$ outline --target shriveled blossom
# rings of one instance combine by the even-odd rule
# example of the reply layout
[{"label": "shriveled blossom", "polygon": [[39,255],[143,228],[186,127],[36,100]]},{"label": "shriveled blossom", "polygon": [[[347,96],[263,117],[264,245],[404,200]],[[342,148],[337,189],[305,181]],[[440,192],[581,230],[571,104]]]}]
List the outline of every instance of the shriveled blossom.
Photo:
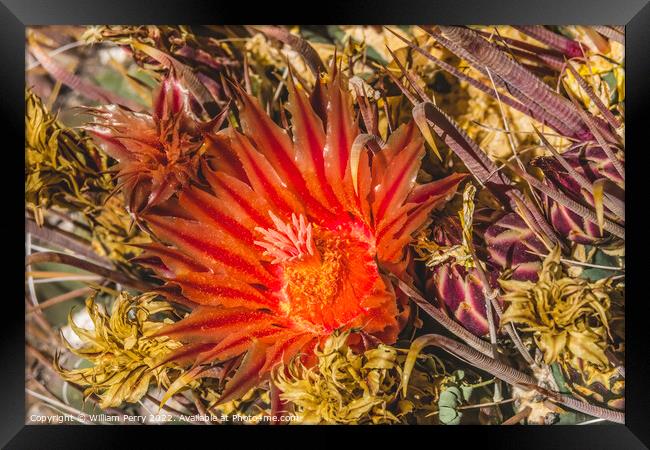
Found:
[{"label": "shriveled blossom", "polygon": [[202,151],[203,137],[199,122],[190,109],[190,96],[175,77],[169,77],[163,80],[154,98],[152,114],[133,112],[113,104],[90,110],[95,120],[86,128],[105,151],[120,163],[112,169],[118,170],[118,180],[123,189],[130,211],[135,212],[161,204],[189,184],[190,180],[195,179]]},{"label": "shriveled blossom", "polygon": [[569,354],[566,354],[559,360],[568,389],[581,397],[595,401],[602,404],[607,404],[608,407],[616,409],[623,410],[625,403],[625,378],[619,371],[617,367],[602,367],[591,363]]},{"label": "shriveled blossom", "polygon": [[465,188],[463,196],[463,210],[459,212],[460,226],[463,230],[458,230],[461,242],[448,245],[442,245],[436,242],[436,238],[430,239],[431,230],[426,229],[419,233],[413,247],[420,257],[418,259],[423,260],[428,268],[433,269],[443,263],[452,260],[468,269],[475,267],[475,263],[468,246],[473,232],[472,229],[474,209],[474,204],[473,199],[476,189],[471,183],[468,183]]},{"label": "shriveled blossom", "polygon": [[387,405],[396,399],[401,372],[397,360],[397,353],[395,349],[384,345],[357,354],[346,343],[349,337],[349,332],[338,334],[333,334],[320,346],[313,350],[318,362],[312,367],[306,367],[297,358],[284,365],[277,366],[272,381],[279,389],[281,399],[292,403],[300,423],[316,424],[320,423],[332,424],[389,423],[399,419],[387,409]]},{"label": "shriveled blossom", "polygon": [[112,187],[109,176],[101,176],[101,171],[106,169],[107,157],[101,153],[88,137],[70,128],[65,127],[60,121],[47,110],[41,99],[30,90],[25,90],[25,175],[26,179],[25,194],[26,205],[33,213],[35,221],[41,226],[44,222],[44,211],[55,205],[60,208],[86,210],[93,204],[89,197],[109,191]]},{"label": "shriveled blossom", "polygon": [[556,362],[561,355],[567,353],[602,367],[609,365],[605,350],[608,344],[611,299],[610,294],[613,290],[611,278],[607,278],[592,282],[578,278],[571,278],[564,273],[560,260],[560,250],[557,246],[544,260],[538,282],[509,280],[499,280],[506,293],[502,298],[509,304],[502,317],[502,324],[515,323],[525,325],[522,331],[531,331],[538,346],[544,354],[544,361],[548,364]]},{"label": "shriveled blossom", "polygon": [[74,354],[92,363],[91,367],[76,369],[66,369],[61,366],[59,359],[55,360],[55,367],[64,379],[86,387],[84,395],[97,394],[100,399],[100,408],[116,407],[125,402],[134,403],[145,395],[153,381],[162,386],[169,386],[170,382],[168,371],[171,367],[160,363],[174,350],[182,344],[164,336],[150,338],[165,322],[152,320],[151,316],[159,313],[172,311],[173,307],[168,302],[156,299],[157,294],[145,294],[135,297],[122,293],[114,302],[110,314],[106,314],[96,303],[93,295],[86,300],[86,308],[94,325],[93,329],[88,330],[79,327],[69,318],[70,327],[83,343],[80,348],[76,348],[66,342],[67,348]]},{"label": "shriveled blossom", "polygon": [[[430,212],[451,197],[465,174],[453,174],[441,180],[420,184],[415,181],[424,152],[423,142],[413,122],[398,127],[375,154],[358,142],[360,133],[349,93],[341,74],[333,71],[320,87],[318,98],[327,108],[313,108],[306,92],[289,82],[292,141],[287,131],[274,123],[253,97],[237,89],[241,130],[231,127],[205,136],[208,147],[202,168],[203,184],[182,183],[177,196],[158,195],[154,197],[172,199],[165,212],[150,210],[139,214],[140,219],[162,244],[150,245],[140,261],[154,269],[167,283],[168,292],[176,288],[175,298],[192,306],[192,312],[186,318],[157,332],[186,344],[175,355],[179,362],[199,364],[225,361],[245,354],[237,372],[227,384],[221,401],[238,397],[267,376],[273,366],[303,352],[309,354],[317,342],[339,329],[360,329],[364,335],[388,344],[394,343],[409,314],[407,297],[394,288],[385,275],[388,271],[407,282],[412,279],[407,272],[412,236],[428,222]],[[133,177],[140,170],[148,174],[149,168],[134,164]],[[117,118],[125,117],[123,112],[114,112]]]}]

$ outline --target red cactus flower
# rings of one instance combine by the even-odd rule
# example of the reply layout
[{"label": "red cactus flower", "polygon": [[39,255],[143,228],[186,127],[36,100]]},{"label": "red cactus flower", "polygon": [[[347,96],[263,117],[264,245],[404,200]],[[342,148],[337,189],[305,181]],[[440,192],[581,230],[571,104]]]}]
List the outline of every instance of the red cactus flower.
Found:
[{"label": "red cactus flower", "polygon": [[273,122],[254,98],[238,90],[241,131],[229,128],[208,136],[209,148],[202,163],[203,184],[186,184],[179,193],[172,217],[149,211],[140,217],[162,244],[150,245],[140,261],[149,265],[194,308],[186,318],[164,328],[160,333],[186,343],[172,358],[196,364],[228,360],[247,353],[238,370],[227,385],[220,401],[235,398],[256,384],[276,364],[304,351],[308,353],[315,343],[338,329],[357,329],[386,343],[395,343],[409,305],[396,299],[399,294],[385,275],[389,271],[404,279],[410,256],[408,247],[413,235],[428,221],[429,213],[453,195],[465,174],[455,174],[434,182],[418,185],[416,178],[424,152],[422,140],[413,122],[399,127],[377,153],[363,150],[350,96],[344,89],[341,75],[331,74],[329,83],[323,87],[326,109],[323,117],[318,116],[305,92],[290,84],[291,139],[285,130]]},{"label": "red cactus flower", "polygon": [[152,115],[129,111],[114,105],[110,105],[91,110],[95,120],[87,129],[106,152],[118,161],[118,178],[125,194],[129,208],[133,213],[162,203],[189,183],[195,176],[199,163],[200,151],[203,140],[198,121],[191,112],[188,93],[175,78],[169,77],[163,81],[154,99]]}]

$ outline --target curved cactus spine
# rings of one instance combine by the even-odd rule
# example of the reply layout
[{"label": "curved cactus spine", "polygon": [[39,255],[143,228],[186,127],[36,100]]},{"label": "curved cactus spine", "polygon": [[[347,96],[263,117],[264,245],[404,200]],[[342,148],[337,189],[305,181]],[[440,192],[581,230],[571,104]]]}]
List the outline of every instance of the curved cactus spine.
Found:
[{"label": "curved cactus spine", "polygon": [[[535,119],[536,120],[547,125],[560,134],[569,134],[572,132],[564,124],[538,105],[534,103],[528,104],[524,104],[516,99],[501,93],[499,96],[502,102],[512,108]],[[495,98],[497,97],[496,91],[492,88],[464,73],[452,65],[444,61],[437,58],[411,42],[402,36],[389,29],[388,30],[414,50],[418,52],[460,80],[465,81],[474,87]],[[510,88],[506,87],[500,78],[495,78],[495,84],[509,90],[512,94],[519,92]],[[487,74],[484,70],[478,69],[487,76]],[[450,42],[443,38],[446,43]]]},{"label": "curved cactus spine", "polygon": [[616,28],[619,28],[617,27],[601,26],[592,26],[592,28],[604,36],[610,39],[620,43],[625,43],[624,32]]},{"label": "curved cactus spine", "polygon": [[[536,102],[531,100],[530,97],[525,94],[515,86],[506,82],[499,76],[493,78],[494,84],[498,87],[510,93],[530,111],[524,112],[539,121],[548,124],[561,134],[570,136],[574,134],[574,130],[554,114],[552,110],[548,110]],[[485,76],[489,78],[485,65],[475,58],[472,53],[467,50],[453,41],[446,38],[440,33],[438,33],[434,30],[430,29],[426,31],[443,45],[453,52],[469,62],[481,73]],[[496,98],[496,94],[492,88],[490,94]]]},{"label": "curved cactus spine", "polygon": [[583,52],[578,42],[556,33],[540,25],[534,26],[513,26],[523,33],[547,45],[560,51],[570,58],[584,56]]},{"label": "curved cactus spine", "polygon": [[592,88],[580,75],[576,69],[568,62],[566,66],[580,86],[587,94],[597,107],[607,121],[614,129],[618,129],[621,125],[611,112],[603,103],[601,99],[595,93]]},{"label": "curved cactus spine", "polygon": [[551,112],[571,130],[571,135],[578,138],[584,138],[590,135],[574,105],[568,100],[553,91],[540,80],[500,50],[493,44],[489,43],[475,32],[469,28],[441,26],[442,33],[449,41],[464,49],[466,54],[472,55],[472,62],[479,67],[487,67],[494,73],[507,82],[508,87],[515,88],[528,98],[532,103],[536,103],[547,111]]},{"label": "curved cactus spine", "polygon": [[[624,423],[625,419],[624,413],[596,406],[563,394],[538,387],[536,378],[512,368],[463,344],[441,335],[432,334],[420,337],[419,341],[425,341],[424,343],[418,342],[422,346],[431,345],[439,347],[451,354],[470,363],[475,366],[488,372],[507,383],[514,385],[520,385],[539,392],[555,402],[584,413],[618,423]],[[401,378],[408,380],[411,372],[405,370]]]}]

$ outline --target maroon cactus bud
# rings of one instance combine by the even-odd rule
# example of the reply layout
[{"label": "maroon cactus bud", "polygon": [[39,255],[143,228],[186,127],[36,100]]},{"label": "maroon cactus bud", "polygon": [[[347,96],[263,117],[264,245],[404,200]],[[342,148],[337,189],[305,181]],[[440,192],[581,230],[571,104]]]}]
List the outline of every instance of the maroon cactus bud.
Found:
[{"label": "maroon cactus bud", "polygon": [[[476,269],[466,269],[457,263],[444,263],[433,270],[427,286],[444,306],[448,313],[452,316],[468,330],[478,336],[483,336],[489,333],[489,328],[486,313],[486,301],[483,284],[478,275]],[[496,288],[496,275],[489,274],[490,290]],[[494,313],[495,325],[498,329],[498,319]]]},{"label": "maroon cactus bud", "polygon": [[[603,150],[598,147],[576,148],[561,155],[573,169],[588,181],[592,183],[599,179],[605,178],[612,182],[608,187],[609,195],[621,198],[623,194],[622,189],[618,188],[624,182]],[[548,216],[555,230],[574,242],[585,244],[592,244],[608,236],[607,232],[601,232],[597,224],[587,220],[567,208],[548,198],[544,198]],[[578,180],[564,168],[560,162],[553,157],[538,157],[531,164],[541,169],[545,176],[545,182],[559,190],[572,199],[580,203],[593,206],[594,200],[591,193],[582,188]]]},{"label": "maroon cactus bud", "polygon": [[512,269],[512,279],[524,281],[537,281],[539,272],[541,268],[541,259],[537,254],[544,254],[547,250],[543,243],[534,233],[520,216],[515,213],[509,213],[501,218],[487,229],[484,236],[489,256],[489,262],[502,269]]},{"label": "maroon cactus bud", "polygon": [[[620,186],[623,185],[623,180],[611,161],[600,147],[594,146],[589,146],[575,149],[562,153],[562,157],[579,173],[592,182],[600,178],[605,178]],[[544,171],[547,176],[553,179],[556,183],[563,184],[570,180],[574,182],[568,188],[576,192],[580,191],[578,183],[573,179],[556,159],[552,157],[539,157],[532,162]],[[546,170],[550,170],[547,175]]]},{"label": "maroon cactus bud", "polygon": [[[433,297],[437,298],[441,306],[453,317],[468,330],[478,336],[483,336],[489,333],[488,320],[486,314],[486,291],[490,292],[498,287],[497,278],[498,273],[488,266],[485,270],[489,285],[486,289],[476,268],[467,268],[464,263],[452,256],[449,260],[444,261],[427,271],[426,290]],[[458,217],[446,217],[437,221],[432,228],[431,239],[439,246],[449,248],[463,244],[462,227]],[[483,209],[475,211],[474,218],[473,231],[479,239],[475,239],[474,246],[477,256],[482,261],[486,261],[489,256],[484,246],[479,245],[480,237],[494,220],[493,212]],[[495,327],[498,327],[498,319],[494,313]]]},{"label": "maroon cactus bud", "polygon": [[462,242],[462,227],[457,217],[444,217],[432,226],[432,232],[431,239],[437,244],[441,246],[448,246],[457,245]]},{"label": "maroon cactus bud", "polygon": [[551,222],[558,233],[565,236],[570,240],[579,244],[593,244],[602,239],[608,234],[605,232],[601,233],[598,225],[590,221],[584,219],[577,214],[554,202],[549,202],[549,214]]}]

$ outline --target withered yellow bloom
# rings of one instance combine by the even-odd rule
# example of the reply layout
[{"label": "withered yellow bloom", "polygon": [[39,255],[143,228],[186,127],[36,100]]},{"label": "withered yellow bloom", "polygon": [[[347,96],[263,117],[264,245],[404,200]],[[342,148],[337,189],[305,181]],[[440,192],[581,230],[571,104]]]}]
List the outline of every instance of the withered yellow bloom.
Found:
[{"label": "withered yellow bloom", "polygon": [[109,193],[114,187],[108,175],[98,175],[108,168],[107,157],[99,152],[93,144],[74,130],[64,127],[45,107],[39,97],[29,90],[25,91],[25,130],[26,204],[33,212],[37,223],[43,224],[43,210],[55,205],[63,208],[84,210],[93,204],[88,198],[88,194],[97,191]]},{"label": "withered yellow bloom", "polygon": [[544,354],[544,359],[547,364],[555,362],[565,352],[602,367],[609,364],[605,351],[608,341],[611,299],[610,294],[613,290],[611,279],[603,279],[593,282],[578,278],[572,278],[565,274],[560,262],[560,250],[557,246],[544,260],[539,279],[536,283],[529,281],[499,280],[506,293],[503,298],[509,305],[502,318],[502,324],[515,323],[527,325],[523,330],[533,332],[536,343]]},{"label": "withered yellow bloom", "polygon": [[426,228],[420,232],[417,236],[413,246],[419,257],[416,259],[424,261],[426,266],[432,269],[442,264],[450,259],[454,259],[457,263],[462,265],[467,269],[475,268],[475,264],[470,247],[471,241],[473,222],[473,216],[475,207],[474,200],[476,189],[473,184],[469,183],[464,187],[463,198],[463,208],[458,213],[462,230],[462,243],[449,246],[442,246],[430,239],[431,230]]},{"label": "withered yellow bloom", "polygon": [[282,392],[280,396],[282,400],[293,402],[300,423],[357,424],[366,422],[379,423],[394,422],[399,419],[386,409],[388,404],[394,400],[398,392],[401,370],[397,362],[397,353],[395,349],[385,345],[360,353],[354,353],[346,344],[349,333],[332,334],[322,346],[314,351],[317,361],[316,366],[307,368],[297,357],[286,365],[279,366],[274,372],[274,382]]},{"label": "withered yellow bloom", "polygon": [[67,348],[76,355],[91,362],[92,367],[69,370],[61,367],[59,361],[55,359],[55,367],[65,380],[87,387],[84,392],[85,396],[97,394],[101,400],[100,408],[116,407],[124,402],[134,403],[145,395],[152,381],[166,387],[170,384],[168,371],[172,368],[169,364],[160,364],[169,353],[180,346],[178,342],[166,337],[148,338],[151,334],[170,321],[151,321],[152,315],[173,310],[167,301],[156,300],[156,294],[145,294],[135,297],[123,292],[114,302],[110,316],[104,313],[95,302],[95,294],[86,300],[86,307],[94,326],[94,330],[88,330],[78,327],[70,317],[69,322],[72,329],[83,342],[82,348],[75,348],[66,341]]}]

